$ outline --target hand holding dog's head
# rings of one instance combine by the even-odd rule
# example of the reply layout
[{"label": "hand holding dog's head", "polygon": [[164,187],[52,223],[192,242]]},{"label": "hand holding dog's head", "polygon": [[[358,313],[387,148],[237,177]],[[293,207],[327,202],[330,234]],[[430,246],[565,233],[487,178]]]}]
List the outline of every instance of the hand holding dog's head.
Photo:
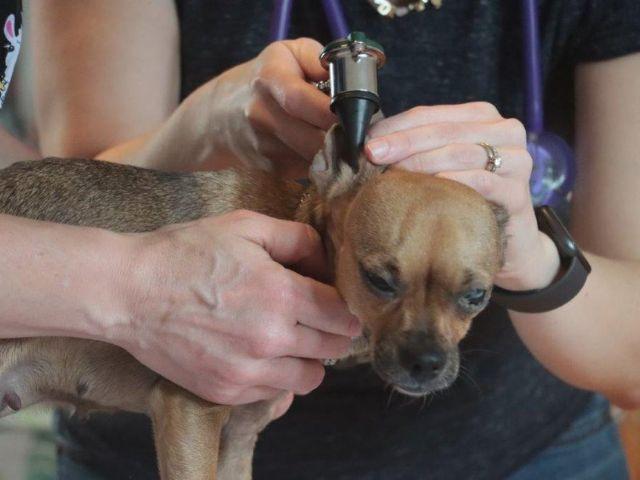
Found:
[{"label": "hand holding dog's head", "polygon": [[488,303],[494,278],[501,265],[504,239],[503,226],[505,219],[501,209],[491,205],[478,194],[462,184],[428,175],[395,169],[384,170],[371,164],[362,156],[357,173],[341,159],[343,141],[341,129],[334,127],[329,131],[323,150],[316,155],[311,172],[311,178],[321,200],[315,214],[323,225],[328,249],[333,258],[336,285],[354,314],[360,318],[370,337],[373,365],[380,376],[402,392],[411,395],[421,395],[449,386],[457,376],[459,365],[458,344],[468,331],[471,321]]}]

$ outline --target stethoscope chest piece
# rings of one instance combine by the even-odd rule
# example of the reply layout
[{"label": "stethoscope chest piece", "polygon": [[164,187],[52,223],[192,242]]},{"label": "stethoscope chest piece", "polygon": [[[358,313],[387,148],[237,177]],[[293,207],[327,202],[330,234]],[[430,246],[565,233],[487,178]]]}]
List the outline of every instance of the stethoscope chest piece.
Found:
[{"label": "stethoscope chest piece", "polygon": [[564,139],[553,133],[544,131],[540,133],[529,134],[527,148],[533,160],[533,167],[530,182],[531,195],[534,205],[561,205],[573,188],[576,174],[574,153]]}]

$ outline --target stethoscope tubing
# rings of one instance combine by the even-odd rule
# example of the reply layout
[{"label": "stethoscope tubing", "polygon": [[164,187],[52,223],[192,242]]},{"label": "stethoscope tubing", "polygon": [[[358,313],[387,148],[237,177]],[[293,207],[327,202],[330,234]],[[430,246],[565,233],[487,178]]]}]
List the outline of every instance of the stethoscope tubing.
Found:
[{"label": "stethoscope tubing", "polygon": [[[544,130],[543,89],[538,10],[538,0],[522,0],[523,55],[525,87],[524,92],[525,97],[524,102],[525,126],[530,134],[541,134]],[[287,38],[291,21],[291,13],[294,0],[274,0],[274,8],[271,20],[270,35],[270,41],[282,40]],[[322,0],[324,10],[333,38],[344,38],[350,32],[340,0]]]},{"label": "stethoscope tubing", "polygon": [[542,75],[541,54],[538,11],[538,0],[522,0],[523,55],[525,80],[525,99],[524,104],[525,126],[529,134],[540,135],[544,130],[543,88]]},{"label": "stethoscope tubing", "polygon": [[[271,21],[269,38],[271,42],[286,39],[288,36],[291,20],[291,15],[293,0],[274,0],[274,8]],[[329,26],[333,38],[337,39],[346,37],[350,31],[348,27],[342,6],[339,0],[321,0]]]}]

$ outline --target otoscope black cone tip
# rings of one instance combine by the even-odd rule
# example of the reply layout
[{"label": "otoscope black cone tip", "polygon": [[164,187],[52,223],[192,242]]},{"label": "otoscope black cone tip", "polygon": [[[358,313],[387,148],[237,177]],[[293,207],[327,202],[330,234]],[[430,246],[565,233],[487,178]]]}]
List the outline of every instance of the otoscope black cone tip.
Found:
[{"label": "otoscope black cone tip", "polygon": [[347,160],[355,172],[358,168],[358,159],[364,143],[366,133],[372,117],[378,107],[376,102],[370,99],[352,96],[336,100],[334,110],[337,115],[345,133],[349,158]]}]

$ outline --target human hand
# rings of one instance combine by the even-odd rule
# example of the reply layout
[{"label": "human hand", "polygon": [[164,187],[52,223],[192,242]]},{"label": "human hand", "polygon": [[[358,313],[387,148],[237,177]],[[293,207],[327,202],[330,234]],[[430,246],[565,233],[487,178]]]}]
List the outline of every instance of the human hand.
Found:
[{"label": "human hand", "polygon": [[317,271],[324,263],[321,242],[317,233],[308,225],[270,218],[253,212],[237,211],[222,216],[169,227],[136,237],[136,259],[131,266],[132,276],[130,296],[133,314],[125,333],[113,342],[126,349],[140,361],[163,376],[210,401],[222,404],[241,404],[274,397],[287,390],[304,395],[318,386],[325,374],[320,359],[342,357],[348,352],[351,337],[360,334],[359,321],[348,312],[336,289],[283,267],[290,264],[303,272]]},{"label": "human hand", "polygon": [[237,158],[250,162],[252,166],[272,167],[289,178],[305,176],[310,161],[323,143],[324,133],[336,120],[329,108],[329,97],[315,88],[309,81],[319,81],[327,78],[327,72],[321,65],[318,59],[322,46],[314,40],[303,38],[276,42],[268,46],[254,59],[227,71],[204,86],[201,94],[205,96],[211,127],[211,138],[214,152],[229,151]]},{"label": "human hand", "polygon": [[[378,164],[391,164],[398,168],[427,173],[461,182],[477,191],[490,201],[504,207],[510,216],[506,226],[507,244],[504,265],[494,282],[501,287],[513,290],[523,290],[544,287],[552,281],[559,267],[559,259],[556,247],[548,236],[538,230],[529,189],[529,180],[532,168],[532,160],[526,148],[526,132],[519,120],[503,118],[492,104],[478,102],[458,105],[421,106],[382,120],[371,127],[365,151],[371,162]],[[480,142],[494,145],[502,158],[502,166],[493,173],[486,170],[487,155]]]}]

